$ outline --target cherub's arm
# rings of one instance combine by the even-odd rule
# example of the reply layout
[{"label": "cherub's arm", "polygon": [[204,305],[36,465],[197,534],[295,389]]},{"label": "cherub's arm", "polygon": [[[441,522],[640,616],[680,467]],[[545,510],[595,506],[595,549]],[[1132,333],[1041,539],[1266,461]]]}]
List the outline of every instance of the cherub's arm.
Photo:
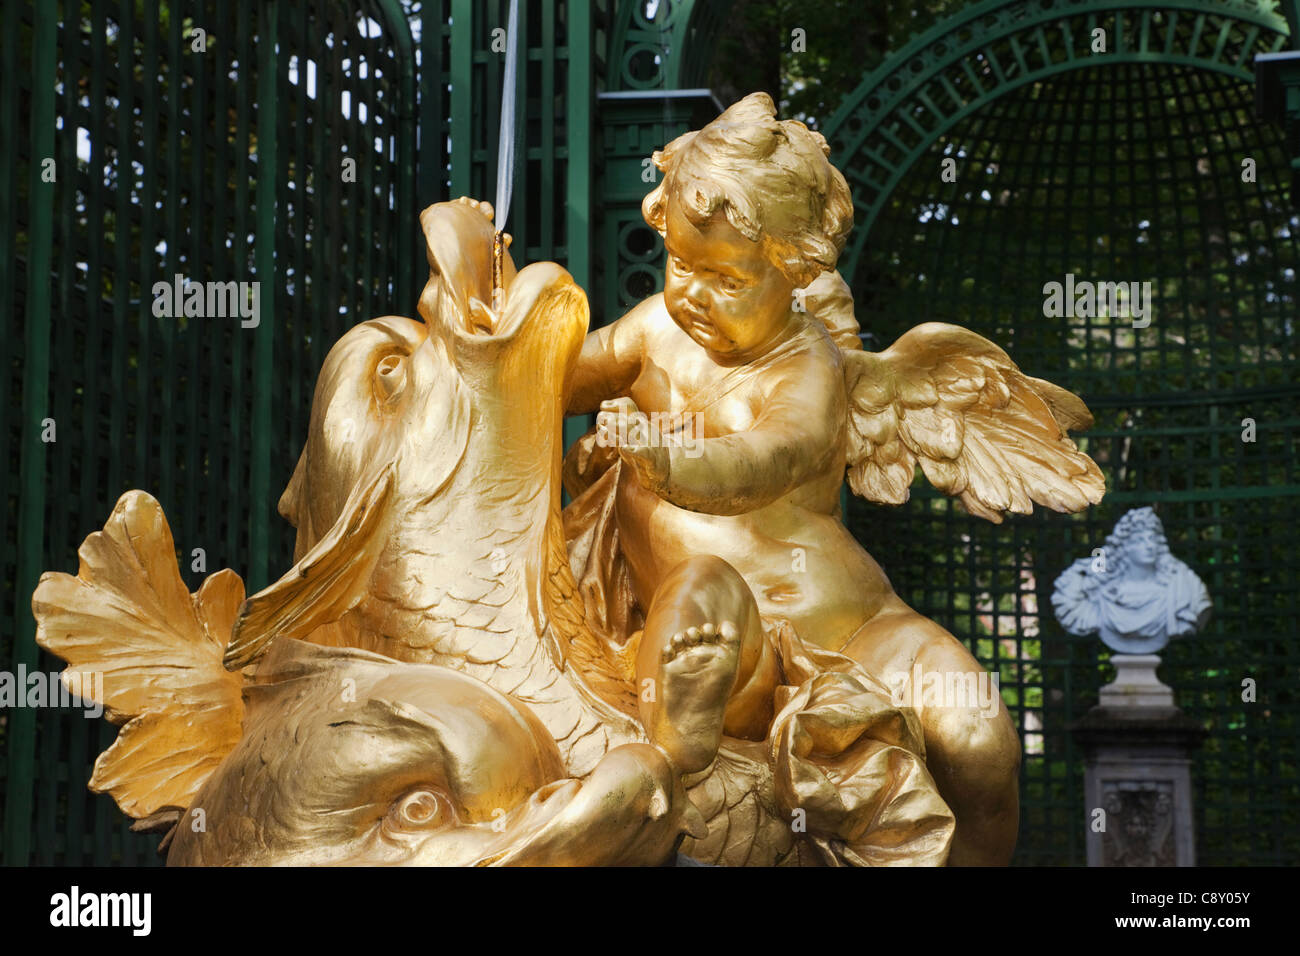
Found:
[{"label": "cherub's arm", "polygon": [[768,373],[755,422],[745,431],[717,437],[699,439],[690,447],[626,447],[620,450],[625,460],[636,469],[643,485],[675,505],[692,511],[723,515],[739,515],[765,506],[826,470],[830,456],[841,450],[839,439],[844,423],[844,392],[840,367],[806,355]]},{"label": "cherub's arm", "polygon": [[565,415],[578,415],[596,412],[602,401],[626,394],[640,373],[646,322],[660,296],[652,296],[612,323],[588,334],[585,340],[573,374],[566,405]]}]

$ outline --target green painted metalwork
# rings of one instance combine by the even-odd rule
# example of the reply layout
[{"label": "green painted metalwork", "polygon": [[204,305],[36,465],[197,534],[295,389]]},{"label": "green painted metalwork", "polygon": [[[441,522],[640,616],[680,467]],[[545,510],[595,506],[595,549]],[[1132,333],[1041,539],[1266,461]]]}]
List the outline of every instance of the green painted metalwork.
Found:
[{"label": "green painted metalwork", "polygon": [[[51,289],[47,279],[52,267],[54,184],[43,175],[54,157],[54,52],[57,30],[57,11],[46,4],[33,11],[30,149],[28,156],[28,275],[36,280],[28,283],[25,313],[25,338],[20,458],[21,486],[19,494],[17,593],[29,595],[37,583],[45,528],[47,437],[47,397],[50,379]],[[31,829],[23,825],[32,812],[32,791],[14,787],[14,782],[30,778],[36,751],[36,713],[31,708],[13,709],[6,728],[7,758],[6,784],[12,789],[5,806],[4,858],[25,858],[31,847]],[[32,640],[13,643],[13,672],[36,668],[39,653]],[[29,605],[17,602],[12,614],[16,633],[34,632]]]},{"label": "green painted metalwork", "polygon": [[1290,35],[1294,38],[1300,38],[1300,0],[1278,0],[1278,5],[1281,9],[1288,23]]},{"label": "green painted metalwork", "polygon": [[703,2],[696,0],[625,0],[614,5],[608,46],[609,56],[608,89],[616,90],[662,91],[700,88],[704,83],[712,62],[709,52],[732,7],[730,0]]},{"label": "green painted metalwork", "polygon": [[451,60],[451,74],[455,79],[451,84],[451,150],[461,154],[461,160],[451,167],[451,196],[473,195],[486,196],[480,187],[477,194],[471,184],[471,167],[467,154],[474,148],[471,132],[474,120],[473,84],[471,78],[475,45],[473,41],[474,3],[470,0],[451,0],[451,14],[456,33],[450,42]]},{"label": "green painted metalwork", "polygon": [[[590,221],[589,162],[593,152],[591,111],[571,109],[569,102],[589,103],[593,88],[594,36],[603,15],[602,5],[569,3],[565,0],[541,0],[520,5],[520,62],[518,74],[516,135],[517,169],[507,227],[513,238],[512,253],[518,263],[550,258],[582,274],[592,266],[586,223]],[[418,4],[421,37],[420,106],[422,144],[418,175],[420,207],[462,195],[491,201],[494,193],[507,3],[502,0],[435,0]]]},{"label": "green painted metalwork", "polygon": [[[276,289],[276,268],[277,152],[278,130],[277,116],[278,0],[264,0],[259,9],[257,47],[258,83],[256,163],[257,224],[255,246],[256,280]],[[254,504],[272,500],[271,465],[272,377],[274,373],[275,298],[268,296],[269,315],[254,328],[252,434],[262,439],[251,444],[249,497]],[[250,595],[269,583],[270,522],[261,507],[249,510],[249,551],[246,587]]]},{"label": "green painted metalwork", "polygon": [[1279,53],[1265,54],[1256,58],[1256,108],[1260,116],[1284,129],[1292,173],[1292,200],[1300,205],[1300,35],[1293,34],[1296,38],[1297,49]]},{"label": "green painted metalwork", "polygon": [[[985,0],[911,41],[862,82],[829,120],[824,131],[837,157],[853,157],[845,172],[854,188],[857,228],[842,258],[841,271],[852,272],[879,210],[906,171],[947,131],[997,97],[1028,84],[1092,65],[1143,62],[1185,65],[1222,72],[1245,81],[1251,79],[1251,56],[1257,52],[1273,52],[1286,46],[1286,20],[1269,5],[1251,0],[1087,0],[1044,0],[1040,2]],[[1104,29],[1109,40],[1106,53],[1091,53],[1092,30]],[[1263,34],[1272,38],[1266,46],[1257,42]]]},{"label": "green painted metalwork", "polygon": [[[565,40],[569,55],[568,74],[565,92],[566,109],[569,117],[567,133],[567,171],[564,206],[566,247],[568,251],[567,267],[580,288],[592,289],[593,186],[592,181],[595,98],[595,64],[593,11],[591,6],[579,3],[571,5]],[[586,433],[585,422],[570,420],[564,424],[564,440],[566,447]]]},{"label": "green painted metalwork", "polygon": [[[1300,705],[1288,676],[1296,666],[1300,549],[1294,536],[1300,487],[1296,304],[1300,299],[1300,223],[1289,188],[1291,158],[1282,131],[1253,114],[1253,62],[1290,44],[1285,19],[1267,4],[1223,2],[1127,3],[1042,1],[979,4],[909,43],[863,83],[827,125],[835,159],[853,186],[858,224],[840,263],[853,288],[867,346],[881,348],[918,321],[937,320],[965,325],[1004,345],[1025,370],[1083,394],[1098,422],[1080,441],[1109,477],[1106,501],[1081,516],[1040,513],[989,526],[918,482],[906,507],[888,510],[853,501],[847,520],[910,604],[949,628],[996,674],[1025,744],[1019,864],[1081,864],[1089,808],[1082,804],[1082,761],[1067,728],[1094,703],[1109,657],[1098,642],[1066,636],[1050,612],[1051,584],[1071,558],[1089,554],[1128,507],[1156,504],[1173,550],[1206,580],[1216,611],[1205,633],[1170,645],[1161,670],[1185,710],[1210,732],[1194,766],[1198,860],[1203,864],[1283,864],[1300,859],[1300,800],[1294,770],[1300,745]],[[1128,316],[1046,317],[1043,285],[1071,274],[1092,281],[1150,281],[1153,312],[1151,325],[1136,329]],[[1259,704],[1241,701],[1241,680],[1259,680]],[[1106,29],[1109,53],[1090,53],[1091,30]],[[1255,160],[1255,181],[1243,177],[1244,159]],[[1258,429],[1253,441],[1243,441],[1247,419]]]},{"label": "green painted metalwork", "polygon": [[[66,0],[37,4],[6,0],[0,46],[9,75],[0,104],[0,293],[9,306],[0,343],[1,524],[5,527],[0,668],[56,673],[62,665],[35,647],[29,597],[42,570],[77,570],[77,546],[102,525],[122,491],[138,486],[157,496],[170,518],[183,577],[193,590],[207,574],[229,565],[254,586],[292,562],[292,529],[276,513],[276,502],[303,445],[313,383],[327,349],[352,324],[378,314],[414,312],[418,231],[411,214],[416,192],[414,45],[396,0],[239,4],[194,0],[141,6],[136,0]],[[85,791],[94,758],[112,743],[116,728],[66,707],[0,709],[0,796],[3,800],[2,864],[156,863],[156,837],[132,834],[111,799]],[[262,281],[260,325],[244,329],[238,317],[154,315],[154,286],[180,275],[195,282]],[[41,180],[44,157],[55,159],[56,182]],[[45,418],[54,419],[58,441],[41,442]],[[343,159],[356,159],[355,179],[342,173]],[[195,29],[206,30],[206,49],[196,48]]]},{"label": "green painted metalwork", "polygon": [[636,1],[615,3],[608,39],[608,69],[597,101],[601,141],[597,230],[601,265],[593,284],[592,300],[596,326],[617,318],[646,297],[663,288],[663,252],[662,239],[644,222],[639,207],[659,173],[648,165],[652,153],[679,135],[712,119],[723,107],[704,87],[715,39],[730,12],[731,2],[698,3],[693,0]]}]

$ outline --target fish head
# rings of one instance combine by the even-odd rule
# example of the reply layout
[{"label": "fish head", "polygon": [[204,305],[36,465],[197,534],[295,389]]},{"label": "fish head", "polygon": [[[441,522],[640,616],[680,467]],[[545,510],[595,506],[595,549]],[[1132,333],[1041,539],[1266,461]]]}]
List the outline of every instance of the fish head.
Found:
[{"label": "fish head", "polygon": [[[664,862],[696,820],[677,776],[659,752],[644,744],[617,748],[583,781],[566,778],[557,745],[526,705],[465,674],[433,665],[403,663],[363,651],[318,647],[291,640],[278,642],[258,669],[258,682],[250,688],[244,737],[206,782],[178,826],[167,861],[172,865],[535,865]],[[202,809],[203,828],[191,826]]]}]

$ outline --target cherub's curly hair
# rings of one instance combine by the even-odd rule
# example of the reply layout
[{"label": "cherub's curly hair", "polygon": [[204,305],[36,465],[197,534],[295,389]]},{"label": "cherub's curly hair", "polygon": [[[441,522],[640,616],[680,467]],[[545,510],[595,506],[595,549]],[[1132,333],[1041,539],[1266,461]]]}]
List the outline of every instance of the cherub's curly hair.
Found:
[{"label": "cherub's curly hair", "polygon": [[[824,137],[796,120],[778,121],[771,96],[756,92],[739,101],[702,129],[681,135],[652,157],[665,177],[642,203],[645,221],[664,236],[668,195],[676,193],[689,220],[699,225],[720,211],[740,234],[764,245],[764,253],[796,288],[804,288],[820,274],[834,267],[853,223],[852,197],[843,175],[828,161],[830,149]],[[805,205],[791,207],[793,197],[805,199]]]}]

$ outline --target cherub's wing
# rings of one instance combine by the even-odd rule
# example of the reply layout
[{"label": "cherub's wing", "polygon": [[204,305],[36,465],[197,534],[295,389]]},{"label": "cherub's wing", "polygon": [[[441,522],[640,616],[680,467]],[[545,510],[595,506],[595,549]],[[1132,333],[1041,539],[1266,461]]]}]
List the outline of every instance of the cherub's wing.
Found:
[{"label": "cherub's wing", "polygon": [[853,492],[869,500],[894,504],[906,502],[918,462],[933,485],[947,494],[958,497],[970,512],[1000,524],[1004,512],[1030,514],[1034,501],[1060,512],[1076,512],[1101,500],[1106,483],[1097,465],[1068,438],[1068,430],[1091,427],[1093,419],[1083,401],[1065,389],[1023,374],[1003,350],[974,332],[944,323],[927,323],[907,332],[882,353],[843,351],[849,400],[848,479]]}]

